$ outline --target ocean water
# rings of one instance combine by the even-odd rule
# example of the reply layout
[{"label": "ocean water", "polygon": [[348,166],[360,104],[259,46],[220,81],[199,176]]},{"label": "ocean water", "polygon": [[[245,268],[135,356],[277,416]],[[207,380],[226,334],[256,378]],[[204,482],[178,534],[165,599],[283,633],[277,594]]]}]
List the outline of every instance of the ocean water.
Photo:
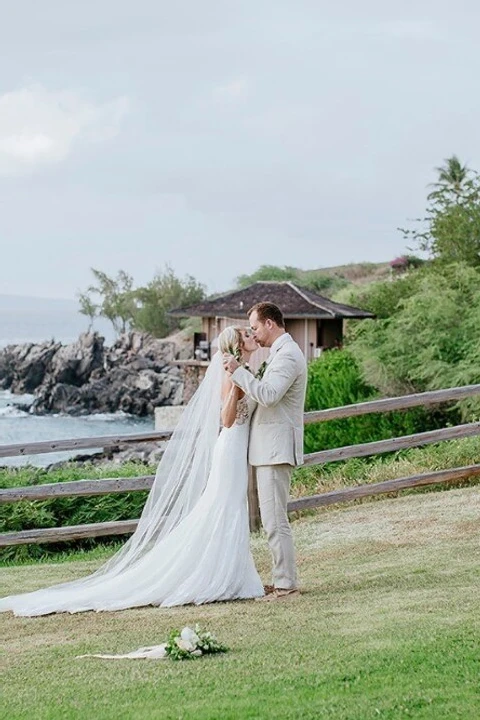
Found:
[{"label": "ocean water", "polygon": [[[0,391],[0,445],[96,436],[126,434],[154,430],[154,418],[136,418],[122,413],[100,414],[78,417],[58,414],[41,416],[32,415],[21,406],[28,406],[33,398],[28,395],[14,395],[8,391]],[[75,300],[54,300],[0,295],[0,347],[12,344],[31,342],[38,343],[52,338],[65,344],[72,342],[87,328],[87,320],[78,313],[78,306]],[[43,467],[79,454],[79,451],[6,458],[0,457],[0,466],[19,466],[29,464]],[[106,322],[97,322],[95,327],[106,339],[106,344],[111,344],[115,334]],[[82,455],[89,452],[81,450]]]},{"label": "ocean water", "polygon": [[[65,344],[75,341],[81,332],[85,332],[88,327],[88,319],[78,312],[79,305],[77,301],[72,299],[59,299],[37,298],[7,295],[0,294],[0,347],[10,344],[17,344],[29,342],[37,343],[53,339]],[[113,342],[115,335],[111,324],[103,319],[96,319],[94,329],[104,336],[108,346]]]}]

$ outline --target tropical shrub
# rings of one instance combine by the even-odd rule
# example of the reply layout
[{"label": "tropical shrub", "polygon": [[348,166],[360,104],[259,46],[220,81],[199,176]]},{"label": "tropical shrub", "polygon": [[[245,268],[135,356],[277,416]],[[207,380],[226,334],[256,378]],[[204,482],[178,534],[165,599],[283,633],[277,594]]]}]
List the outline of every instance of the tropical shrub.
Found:
[{"label": "tropical shrub", "polygon": [[[319,450],[372,441],[416,433],[441,426],[445,423],[445,416],[437,412],[429,412],[422,408],[417,408],[406,411],[375,414],[305,425],[305,452],[314,452]],[[350,350],[328,350],[317,360],[309,363],[306,402],[306,410],[311,411],[357,403],[378,398],[378,391],[364,379],[359,364]]]},{"label": "tropical shrub", "polygon": [[[366,381],[385,395],[405,392],[433,390],[463,385],[480,383],[480,270],[459,262],[444,266],[432,266],[409,277],[399,279],[382,287],[378,284],[362,290],[366,307],[382,307],[382,298],[384,311],[376,320],[359,323],[349,329],[347,340],[349,348],[358,360]],[[463,420],[477,419],[480,413],[480,402],[478,398],[462,402],[459,406]]]}]

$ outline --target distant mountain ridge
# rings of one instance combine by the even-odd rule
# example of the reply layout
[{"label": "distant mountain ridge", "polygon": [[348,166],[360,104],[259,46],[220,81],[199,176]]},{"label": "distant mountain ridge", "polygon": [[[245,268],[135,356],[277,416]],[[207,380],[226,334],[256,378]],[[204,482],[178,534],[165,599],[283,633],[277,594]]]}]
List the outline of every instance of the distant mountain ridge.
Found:
[{"label": "distant mountain ridge", "polygon": [[320,274],[340,277],[354,284],[366,284],[373,281],[385,279],[390,275],[390,262],[380,262],[378,263],[366,262],[354,263],[322,268],[324,267],[308,270],[298,270],[299,277]]}]

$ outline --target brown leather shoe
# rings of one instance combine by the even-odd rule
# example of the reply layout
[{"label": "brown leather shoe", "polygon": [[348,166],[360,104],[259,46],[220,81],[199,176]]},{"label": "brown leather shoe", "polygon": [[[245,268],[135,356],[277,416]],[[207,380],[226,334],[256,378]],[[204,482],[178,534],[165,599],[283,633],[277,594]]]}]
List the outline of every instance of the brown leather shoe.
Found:
[{"label": "brown leather shoe", "polygon": [[265,595],[267,595],[273,593],[275,590],[275,586],[273,585],[268,584],[263,586]]},{"label": "brown leather shoe", "polygon": [[296,588],[287,589],[281,588],[275,588],[272,592],[264,595],[264,596],[256,598],[256,601],[260,601],[267,602],[285,599],[288,598],[288,599],[300,596],[300,591]]}]

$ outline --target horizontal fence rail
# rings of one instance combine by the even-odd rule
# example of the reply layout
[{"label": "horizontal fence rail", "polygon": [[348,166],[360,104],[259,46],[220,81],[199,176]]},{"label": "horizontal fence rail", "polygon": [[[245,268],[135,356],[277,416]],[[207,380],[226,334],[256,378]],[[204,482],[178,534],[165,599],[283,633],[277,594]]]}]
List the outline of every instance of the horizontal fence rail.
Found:
[{"label": "horizontal fence rail", "polygon": [[323,464],[357,457],[361,457],[417,447],[442,441],[475,436],[480,434],[480,422],[467,424],[441,429],[390,439],[326,450],[305,455],[305,465]]},{"label": "horizontal fence rail", "polygon": [[[145,490],[149,490],[153,484],[154,474],[136,477],[73,481],[4,489],[0,489],[0,504],[18,502],[24,500],[43,500],[64,497],[99,495]],[[440,441],[480,435],[480,422],[422,433],[419,433],[394,439],[354,445],[322,451],[305,455],[304,465],[319,465],[359,457],[418,447]]]},{"label": "horizontal fence rail", "polygon": [[[293,500],[288,503],[288,511],[293,512],[336,504],[370,496],[395,492],[404,489],[410,489],[434,484],[438,484],[476,477],[480,477],[480,465],[473,465],[395,479],[374,484],[369,484],[337,490]],[[137,527],[138,519],[132,520],[105,522],[55,528],[36,529],[0,534],[0,547],[16,545],[49,543],[106,536],[112,536],[133,533]]]},{"label": "horizontal fence rail", "polygon": [[44,441],[27,444],[22,444],[0,445],[0,457],[8,457],[39,454],[64,451],[68,451],[84,449],[107,448],[117,446],[126,443],[133,443],[152,442],[164,440],[168,440],[172,435],[172,431],[154,431],[154,432],[131,434],[127,435],[103,436],[69,439],[53,441]]},{"label": "horizontal fence rail", "polygon": [[480,395],[480,384],[472,385],[414,394],[365,402],[317,411],[305,412],[304,423],[314,423],[363,415],[373,413],[382,413],[391,411],[402,410],[420,406],[428,406],[472,397]]},{"label": "horizontal fence rail", "polygon": [[378,483],[362,485],[328,492],[317,495],[304,497],[291,501],[287,507],[290,512],[330,505],[375,495],[396,492],[400,490],[413,488],[471,478],[480,477],[480,465],[474,465],[404,477]]},{"label": "horizontal fence rail", "polygon": [[115,493],[121,493],[134,491],[149,490],[153,484],[154,474],[135,477],[70,481],[4,489],[0,489],[0,504],[18,502],[24,500],[42,500],[81,496],[96,496]]},{"label": "horizontal fence rail", "polygon": [[110,536],[133,533],[137,526],[139,520],[128,520],[124,521],[117,521],[85,524],[55,528],[35,529],[9,533],[4,533],[0,534],[0,547],[4,547],[14,545],[49,543],[85,539],[104,536]]},{"label": "horizontal fence rail", "polygon": [[[402,489],[418,487],[480,476],[480,465],[467,466],[406,477],[374,484],[352,487],[294,500],[289,503],[288,508],[290,512],[309,508],[320,507],[368,496],[394,492]],[[12,503],[24,500],[36,501],[65,497],[101,495],[151,489],[155,475],[145,475],[136,477],[73,481],[4,489],[0,489],[0,503]],[[480,435],[480,421],[453,427],[385,440],[348,446],[307,454],[305,458],[305,465],[316,465],[406,449],[443,441]],[[372,413],[380,413],[459,400],[480,395],[480,384],[372,401],[318,411],[305,413],[303,422],[312,423],[357,416]],[[92,437],[0,446],[0,457],[7,457],[76,450],[114,447],[126,444],[165,441],[171,437],[172,431],[156,431],[138,434]],[[138,520],[128,520],[87,524],[58,528],[43,528],[0,534],[0,547],[31,543],[45,543],[133,533],[137,525]],[[249,498],[254,497],[249,486]]]},{"label": "horizontal fence rail", "polygon": [[[374,413],[382,413],[395,410],[402,410],[417,406],[438,404],[455,400],[459,400],[480,395],[480,384],[422,393],[395,397],[337,407],[318,411],[312,411],[304,414],[304,422],[307,424],[351,417]],[[124,444],[162,441],[171,438],[172,431],[153,431],[151,432],[111,436],[101,436],[50,441],[44,441],[26,444],[0,445],[0,457],[8,457],[87,449],[104,448],[109,448]]]}]

